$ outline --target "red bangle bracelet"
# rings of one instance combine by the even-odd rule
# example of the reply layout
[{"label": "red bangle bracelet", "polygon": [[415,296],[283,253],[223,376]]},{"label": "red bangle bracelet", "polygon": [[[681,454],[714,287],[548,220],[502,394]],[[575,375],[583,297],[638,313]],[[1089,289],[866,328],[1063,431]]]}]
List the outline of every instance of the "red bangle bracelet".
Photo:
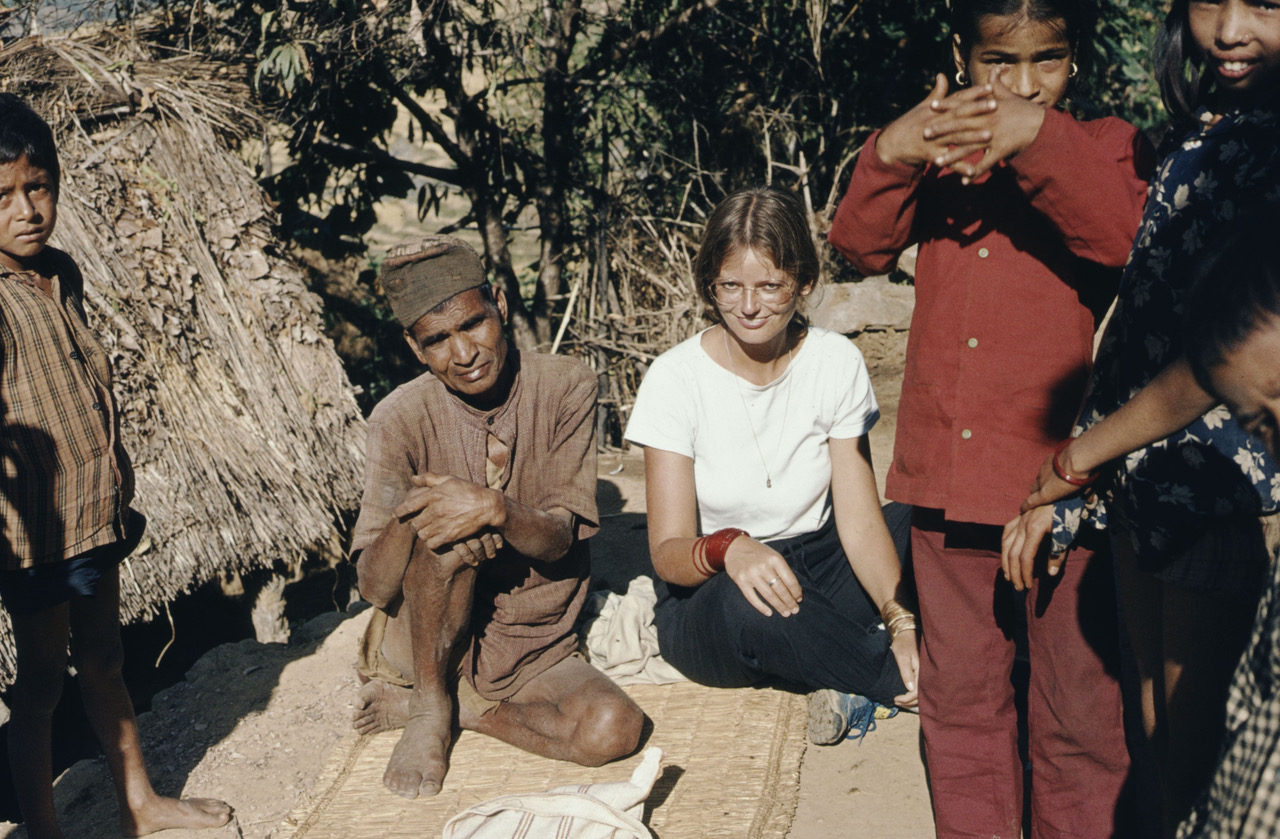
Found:
[{"label": "red bangle bracelet", "polygon": [[1096,471],[1084,478],[1074,476],[1067,473],[1060,463],[1060,455],[1075,438],[1070,438],[1057,445],[1052,458],[1052,467],[1057,477],[1067,483],[1077,487],[1087,487],[1096,481],[1098,475]]},{"label": "red bangle bracelet", "polygon": [[[725,555],[730,544],[740,536],[750,536],[745,530],[733,528],[724,528],[702,538],[698,541],[704,544],[703,560],[713,573],[723,571],[725,566]],[[695,558],[697,555],[697,548],[695,544]]]},{"label": "red bangle bracelet", "polygon": [[708,565],[705,556],[706,544],[709,538],[708,536],[703,536],[696,539],[692,551],[692,560],[695,570],[701,574],[709,578],[715,575],[716,571]]}]

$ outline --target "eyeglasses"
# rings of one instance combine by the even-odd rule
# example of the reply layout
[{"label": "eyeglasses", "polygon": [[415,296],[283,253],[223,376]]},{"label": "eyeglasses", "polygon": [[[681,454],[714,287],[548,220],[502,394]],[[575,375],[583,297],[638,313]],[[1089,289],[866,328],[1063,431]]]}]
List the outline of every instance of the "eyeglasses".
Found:
[{"label": "eyeglasses", "polygon": [[748,286],[736,281],[718,281],[711,284],[712,294],[718,305],[727,307],[737,305],[747,293],[754,293],[759,301],[770,306],[786,305],[792,299],[796,290],[794,284],[779,282],[768,282],[753,286]]}]

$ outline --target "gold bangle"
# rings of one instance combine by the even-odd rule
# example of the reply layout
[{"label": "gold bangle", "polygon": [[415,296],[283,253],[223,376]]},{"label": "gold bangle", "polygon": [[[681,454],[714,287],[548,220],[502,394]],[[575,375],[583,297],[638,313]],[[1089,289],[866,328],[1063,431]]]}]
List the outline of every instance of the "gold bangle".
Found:
[{"label": "gold bangle", "polygon": [[911,611],[896,601],[896,599],[891,598],[886,600],[880,611],[882,619],[886,624],[901,614],[912,615]]},{"label": "gold bangle", "polygon": [[885,626],[890,635],[891,643],[904,631],[917,631],[916,617],[912,611],[903,606],[891,597],[881,608],[881,616]]},{"label": "gold bangle", "polygon": [[888,631],[890,635],[891,643],[903,632],[908,631],[917,631],[917,627],[913,619],[907,623],[903,624],[896,623],[888,627]]}]

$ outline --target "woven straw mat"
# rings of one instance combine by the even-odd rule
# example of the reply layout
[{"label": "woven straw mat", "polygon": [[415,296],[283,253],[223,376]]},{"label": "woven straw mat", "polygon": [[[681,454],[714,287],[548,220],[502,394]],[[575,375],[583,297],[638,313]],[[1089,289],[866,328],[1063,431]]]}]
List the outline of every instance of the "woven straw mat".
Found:
[{"label": "woven straw mat", "polygon": [[[798,798],[800,765],[806,744],[804,696],[770,689],[712,689],[686,682],[668,685],[637,685],[624,688],[653,722],[644,744],[664,749],[663,770],[646,803],[644,820],[660,839],[783,839],[788,833]],[[366,737],[350,733],[336,744],[307,804],[294,811],[272,835],[273,839],[355,839],[391,837],[439,838],[448,819],[467,807],[507,793],[538,792],[565,785],[627,780],[641,759],[640,754],[596,769],[535,756],[492,738],[469,731],[461,733],[450,757],[450,768],[443,789],[436,797],[407,800],[391,794],[380,781],[400,731],[392,731]]]}]

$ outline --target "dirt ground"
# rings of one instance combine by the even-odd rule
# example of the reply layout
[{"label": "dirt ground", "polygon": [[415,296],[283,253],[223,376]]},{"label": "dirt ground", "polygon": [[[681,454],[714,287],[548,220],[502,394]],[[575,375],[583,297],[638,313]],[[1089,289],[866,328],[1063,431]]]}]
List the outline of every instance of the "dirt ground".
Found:
[{"label": "dirt ground", "polygon": [[[262,644],[250,640],[218,647],[203,657],[181,682],[154,697],[152,710],[140,717],[144,746],[157,788],[166,793],[220,797],[233,804],[237,818],[221,830],[156,834],[167,839],[267,838],[290,812],[307,800],[332,746],[348,730],[356,686],[351,664],[363,620],[357,613],[330,613],[296,628],[290,645]],[[825,839],[834,835],[854,835],[878,839],[921,839],[932,835],[932,821],[920,748],[918,719],[911,714],[884,721],[863,741],[808,749],[803,762],[800,801],[790,836],[794,839]],[[624,563],[645,562],[643,468],[637,453],[602,456],[600,464],[601,511],[605,528],[593,545],[593,553],[623,554]],[[102,760],[79,762],[60,777],[54,792],[66,836],[87,839],[118,836],[115,802]],[[881,481],[890,460],[906,333],[873,333],[856,339],[867,360],[884,415],[872,433],[873,453]],[[25,837],[25,829],[0,822],[0,836]]]}]

